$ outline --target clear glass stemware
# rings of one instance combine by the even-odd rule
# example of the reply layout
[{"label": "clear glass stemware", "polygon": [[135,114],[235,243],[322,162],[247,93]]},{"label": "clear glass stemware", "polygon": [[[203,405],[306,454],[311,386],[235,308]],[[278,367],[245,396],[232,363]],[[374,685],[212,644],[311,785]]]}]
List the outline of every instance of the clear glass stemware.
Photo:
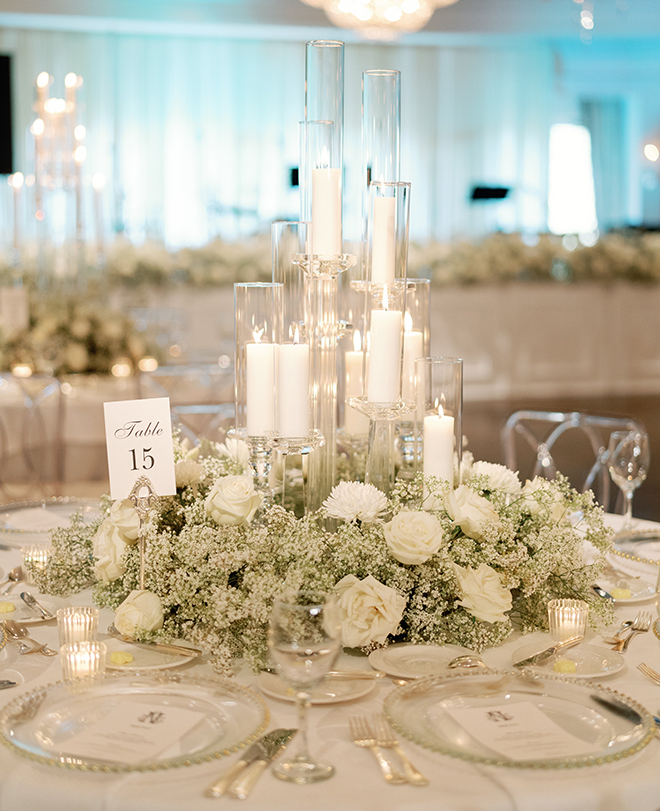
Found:
[{"label": "clear glass stemware", "polygon": [[277,764],[272,771],[280,779],[301,784],[316,782],[331,777],[335,770],[331,765],[317,762],[309,752],[307,729],[307,714],[310,702],[310,692],[325,676],[332,667],[341,647],[341,626],[335,597],[323,593],[298,591],[283,595],[275,601],[269,629],[268,646],[270,657],[282,678],[295,689],[299,716],[298,751],[293,757]]},{"label": "clear glass stemware", "polygon": [[632,513],[632,501],[634,492],[646,478],[650,461],[649,435],[641,431],[617,431],[610,435],[608,451],[608,470],[613,481],[623,492],[625,499],[624,524],[622,529],[629,529],[633,526]]}]

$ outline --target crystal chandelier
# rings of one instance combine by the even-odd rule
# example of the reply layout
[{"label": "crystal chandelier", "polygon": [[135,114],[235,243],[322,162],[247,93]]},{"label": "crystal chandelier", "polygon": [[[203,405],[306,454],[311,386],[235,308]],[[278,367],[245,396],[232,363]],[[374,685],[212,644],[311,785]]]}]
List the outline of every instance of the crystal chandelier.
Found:
[{"label": "crystal chandelier", "polygon": [[392,40],[402,33],[410,33],[420,30],[426,25],[436,8],[451,5],[458,0],[302,0],[305,4],[323,9],[332,23],[339,27],[355,29],[369,39]]}]

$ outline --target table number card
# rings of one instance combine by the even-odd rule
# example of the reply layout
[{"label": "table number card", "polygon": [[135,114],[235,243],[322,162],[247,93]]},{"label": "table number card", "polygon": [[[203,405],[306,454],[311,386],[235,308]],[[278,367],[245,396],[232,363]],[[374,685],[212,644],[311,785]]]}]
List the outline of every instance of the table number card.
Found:
[{"label": "table number card", "polygon": [[29,309],[27,293],[25,287],[0,287],[0,323],[6,337],[12,337],[28,328],[29,324]]},{"label": "table number card", "polygon": [[109,402],[104,404],[106,440],[111,494],[113,500],[124,499],[128,497],[137,479],[142,476],[148,477],[157,496],[174,495],[176,490],[169,397]]}]

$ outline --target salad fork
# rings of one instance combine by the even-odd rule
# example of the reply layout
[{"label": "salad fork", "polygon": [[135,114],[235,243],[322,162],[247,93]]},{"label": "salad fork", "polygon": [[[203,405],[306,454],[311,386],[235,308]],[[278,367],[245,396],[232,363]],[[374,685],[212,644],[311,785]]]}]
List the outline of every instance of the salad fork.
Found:
[{"label": "salad fork", "polygon": [[633,623],[630,627],[630,632],[626,638],[616,644],[613,648],[614,651],[623,653],[627,651],[629,645],[631,640],[635,635],[649,631],[651,624],[651,614],[646,612],[639,612]]},{"label": "salad fork", "polygon": [[643,662],[637,665],[638,670],[644,675],[652,681],[659,685],[660,685],[660,673],[651,668]]},{"label": "salad fork", "polygon": [[359,747],[369,748],[373,753],[379,763],[384,779],[391,784],[401,784],[407,782],[406,778],[397,770],[388,761],[383,755],[368,723],[365,718],[358,716],[353,716],[349,718],[349,727],[354,744]]},{"label": "salad fork", "polygon": [[387,724],[383,715],[375,715],[373,718],[374,727],[376,731],[376,741],[379,747],[394,749],[402,762],[406,778],[410,784],[418,786],[425,786],[429,783],[428,779],[419,772],[413,765],[406,754],[400,746],[398,741],[392,730]]}]

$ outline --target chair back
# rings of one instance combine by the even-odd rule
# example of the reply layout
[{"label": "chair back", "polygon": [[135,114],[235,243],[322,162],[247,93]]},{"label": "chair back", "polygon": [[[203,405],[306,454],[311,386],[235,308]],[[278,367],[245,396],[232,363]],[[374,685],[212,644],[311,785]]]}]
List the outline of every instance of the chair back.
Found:
[{"label": "chair back", "polygon": [[607,466],[607,452],[609,436],[612,432],[622,430],[646,430],[640,422],[631,418],[602,416],[573,412],[520,410],[510,415],[502,430],[502,440],[505,462],[510,469],[519,471],[522,480],[540,475],[552,480],[559,471],[565,475],[576,489],[582,492],[592,489],[598,502],[607,510],[610,506],[611,483]]}]

